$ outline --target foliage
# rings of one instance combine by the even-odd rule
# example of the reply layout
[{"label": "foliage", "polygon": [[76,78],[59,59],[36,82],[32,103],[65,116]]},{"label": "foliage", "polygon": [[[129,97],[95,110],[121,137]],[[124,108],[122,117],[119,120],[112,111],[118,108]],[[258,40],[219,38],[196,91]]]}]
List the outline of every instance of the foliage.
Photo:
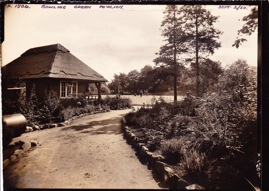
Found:
[{"label": "foliage", "polygon": [[176,103],[177,99],[177,85],[180,68],[184,68],[182,63],[179,59],[179,55],[186,52],[187,48],[184,43],[186,41],[184,28],[182,26],[183,22],[182,21],[179,17],[179,10],[178,6],[174,5],[168,5],[165,10],[164,13],[164,20],[163,20],[161,25],[162,29],[162,35],[163,37],[164,35],[166,44],[160,47],[160,50],[158,54],[158,57],[154,59],[154,62],[159,65],[161,64],[163,66],[168,70],[170,74],[169,75],[173,77],[174,81],[173,82],[174,100]]},{"label": "foliage", "polygon": [[61,103],[64,108],[66,108],[70,106],[73,107],[83,107],[87,105],[88,104],[92,103],[90,99],[89,101],[84,95],[81,95],[76,98],[74,97],[67,99],[61,100]]},{"label": "foliage", "polygon": [[137,124],[137,117],[136,113],[132,112],[129,113],[124,116],[124,117],[126,121],[126,125],[130,127],[134,127],[135,128]]},{"label": "foliage", "polygon": [[[159,67],[154,67],[154,68],[149,65],[145,65],[140,71],[140,72],[136,70],[133,70],[128,73],[125,78],[118,79],[119,75],[115,75],[114,78],[108,85],[111,90],[112,93],[116,94],[120,93],[127,94],[139,95],[137,94],[142,90],[144,94],[151,93],[156,94],[154,93],[160,94],[164,93],[167,94],[172,89],[171,87],[173,83],[173,74],[170,68],[161,64]],[[121,86],[116,85],[120,84],[119,80],[124,80],[126,85],[124,90]],[[184,69],[186,68],[180,67],[181,76],[182,75],[186,72],[188,71]],[[119,86],[119,88],[122,91],[118,91],[118,88]],[[180,79],[177,80],[180,81]]]},{"label": "foliage", "polygon": [[108,86],[107,85],[102,83],[100,89],[101,94],[110,94],[110,90]]},{"label": "foliage", "polygon": [[138,81],[139,87],[136,89],[141,89],[145,91],[151,91],[153,87],[152,85],[153,85],[155,80],[155,76],[153,74],[154,69],[153,67],[149,65],[145,65],[140,71],[140,75]]},{"label": "foliage", "polygon": [[108,84],[109,89],[113,91],[114,93],[119,94],[123,94],[126,89],[128,84],[127,83],[128,79],[126,74],[122,73],[118,74],[120,75],[115,74],[114,77],[114,78],[111,83]]},{"label": "foliage", "polygon": [[182,154],[184,151],[182,150],[186,149],[184,147],[185,144],[183,139],[173,138],[162,142],[161,144],[160,151],[163,156],[164,156],[166,161],[170,164],[176,164],[180,162],[183,156]]},{"label": "foliage", "polygon": [[37,116],[36,118],[39,123],[51,123],[53,118],[59,116],[60,112],[62,106],[60,105],[60,101],[59,97],[58,97],[56,92],[52,91],[49,91],[45,96],[44,101],[40,108],[41,109],[37,111]]},{"label": "foliage", "polygon": [[160,153],[164,156],[167,163],[171,165],[180,165],[185,171],[193,176],[203,177],[202,181],[207,184],[208,188],[216,189],[216,187],[227,188],[235,186],[247,188],[247,183],[241,178],[245,176],[257,185],[254,177],[257,173],[256,165],[257,157],[257,91],[256,68],[250,68],[244,60],[238,60],[220,73],[216,81],[215,89],[204,94],[203,97],[195,97],[188,94],[185,99],[174,104],[167,103],[163,100],[159,100],[153,99],[151,103],[155,103],[151,109],[142,108],[135,113],[128,114],[126,117],[127,122],[137,135],[139,139],[144,140],[147,146],[151,151]]},{"label": "foliage", "polygon": [[230,98],[232,102],[236,107],[236,111],[242,119],[247,119],[256,120],[257,96],[257,75],[256,68],[250,68],[245,60],[238,60],[230,66],[220,78],[219,83],[219,94]]},{"label": "foliage", "polygon": [[200,67],[201,60],[206,59],[210,54],[214,54],[215,49],[221,48],[221,43],[217,41],[222,32],[215,28],[214,25],[217,22],[218,18],[217,16],[213,16],[210,11],[206,9],[201,5],[184,5],[179,9],[180,16],[180,20],[182,20],[182,26],[185,30],[185,40],[187,44],[188,48],[188,53],[194,56],[186,59],[189,63],[193,63],[192,66],[194,66],[196,73],[196,92],[197,96],[201,96],[200,83],[200,72],[201,65]]},{"label": "foliage", "polygon": [[[88,84],[87,93],[91,95],[96,95],[98,94],[98,90],[95,84],[94,83],[90,83]],[[108,94],[110,93],[110,89],[109,88],[105,83],[101,83],[101,85],[100,90],[101,94]]]},{"label": "foliage", "polygon": [[74,108],[70,106],[66,108],[61,111],[62,120],[65,121],[73,117],[73,115],[74,117],[76,113]]},{"label": "foliage", "polygon": [[182,159],[180,163],[184,170],[189,174],[196,177],[203,176],[204,176],[208,167],[207,163],[208,163],[206,156],[204,153],[200,153],[196,150],[192,149],[188,150],[184,150],[182,154]]},{"label": "foliage", "polygon": [[62,109],[60,113],[60,114],[62,121],[65,121],[72,118],[72,117],[80,115],[86,113],[92,113],[99,109],[99,105],[94,105],[89,103],[83,106],[79,105],[80,106],[69,106],[65,108]]},{"label": "foliage", "polygon": [[[200,59],[200,94],[202,95],[208,92],[212,92],[216,91],[216,86],[218,82],[218,78],[223,72],[223,70],[220,62],[216,62],[207,58],[208,59]],[[192,69],[194,68],[196,67],[192,67]]]},{"label": "foliage", "polygon": [[131,106],[131,100],[128,98],[120,98],[119,96],[113,97],[111,97],[107,96],[104,100],[103,102],[110,107],[110,109],[114,110],[126,108],[130,108]]},{"label": "foliage", "polygon": [[154,68],[153,68],[149,65],[145,65],[140,71],[134,70],[130,71],[128,74],[120,73],[119,75],[115,74],[113,79],[108,85],[108,86],[114,94],[124,94],[122,93],[137,94],[141,90],[145,92],[149,92],[155,89],[156,88],[154,84],[155,84],[157,78],[157,73]]},{"label": "foliage", "polygon": [[2,98],[2,114],[4,115],[16,113],[20,112],[19,108],[21,107],[17,107],[22,105],[20,101],[19,95],[13,92],[11,92],[5,91],[4,93],[3,91]]},{"label": "foliage", "polygon": [[20,108],[24,103],[25,100],[23,99],[25,92],[24,92],[20,90],[8,90],[8,88],[13,87],[21,87],[21,88],[25,86],[25,84],[21,79],[13,80],[15,79],[10,79],[10,77],[8,74],[2,73],[2,81],[1,85],[2,93],[2,114],[5,115],[9,114],[18,113],[20,112]]},{"label": "foliage", "polygon": [[34,83],[30,91],[30,95],[26,102],[25,103],[20,109],[22,114],[24,115],[27,120],[29,126],[32,122],[33,123],[37,122],[36,117],[37,117],[36,114],[39,109],[39,103],[36,94],[35,84]]},{"label": "foliage", "polygon": [[131,93],[136,93],[138,91],[139,87],[139,82],[140,74],[137,70],[134,70],[130,71],[127,75],[127,85],[126,90]]},{"label": "foliage", "polygon": [[146,145],[148,149],[152,152],[153,152],[159,149],[161,145],[161,141],[162,141],[164,137],[164,133],[155,129],[149,129],[145,132],[145,137],[146,135],[147,139]]},{"label": "foliage", "polygon": [[255,7],[253,8],[252,8],[250,13],[247,15],[243,17],[242,21],[244,21],[245,22],[241,29],[238,30],[238,35],[232,46],[238,48],[244,42],[248,40],[242,37],[244,35],[250,35],[256,31],[258,26],[258,9],[259,8]]}]

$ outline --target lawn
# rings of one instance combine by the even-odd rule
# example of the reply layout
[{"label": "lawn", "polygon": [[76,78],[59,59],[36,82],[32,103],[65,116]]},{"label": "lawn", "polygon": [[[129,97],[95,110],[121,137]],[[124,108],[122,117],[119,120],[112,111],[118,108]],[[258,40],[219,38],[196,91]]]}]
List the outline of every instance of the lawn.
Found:
[{"label": "lawn", "polygon": [[[132,105],[144,105],[142,104],[149,105],[147,104],[151,105],[156,102],[153,100],[160,100],[161,97],[165,102],[171,103],[169,102],[173,102],[173,96],[167,96],[155,95],[157,96],[153,95],[144,95],[141,97],[142,96],[126,95],[121,95],[121,98],[128,98],[132,101]],[[182,99],[185,97],[181,96],[177,96],[178,101],[184,100]],[[111,97],[111,95],[108,96]]]}]

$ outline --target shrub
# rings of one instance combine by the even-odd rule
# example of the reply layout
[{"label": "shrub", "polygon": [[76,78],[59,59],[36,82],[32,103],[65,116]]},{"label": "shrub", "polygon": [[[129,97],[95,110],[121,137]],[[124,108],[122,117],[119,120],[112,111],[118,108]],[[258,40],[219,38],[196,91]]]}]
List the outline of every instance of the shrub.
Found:
[{"label": "shrub", "polygon": [[208,167],[206,155],[204,153],[200,153],[197,151],[193,149],[189,150],[182,150],[183,152],[181,153],[182,157],[181,163],[180,163],[184,170],[189,174],[193,175],[194,177],[201,176],[205,175],[207,173],[205,173]]},{"label": "shrub", "polygon": [[68,108],[69,106],[74,107],[79,107],[77,106],[84,107],[87,103],[87,102],[86,98],[81,96],[82,97],[74,98],[73,98],[61,100],[61,104],[62,104],[64,108]]},{"label": "shrub", "polygon": [[57,93],[53,91],[49,91],[45,96],[43,104],[42,103],[41,107],[37,112],[37,114],[36,119],[37,119],[39,123],[48,123],[52,122],[54,118],[58,118],[60,116],[60,112],[62,109],[59,98],[57,95]]},{"label": "shrub", "polygon": [[182,157],[182,153],[184,148],[185,143],[184,143],[183,139],[173,138],[174,139],[170,139],[161,143],[161,145],[160,149],[161,153],[165,158],[166,162],[168,162],[170,164],[176,164],[180,161]]},{"label": "shrub", "polygon": [[61,115],[63,119],[63,121],[67,120],[73,117],[73,115],[74,117],[76,113],[74,108],[70,106],[66,108],[61,111]]},{"label": "shrub", "polygon": [[3,92],[2,97],[2,114],[5,115],[9,114],[18,113],[20,112],[20,107],[17,106],[20,106],[20,104],[18,100],[15,100],[18,98],[13,99],[11,93],[7,92]]},{"label": "shrub", "polygon": [[110,90],[106,84],[101,84],[101,86],[100,90],[102,94],[110,94],[111,91]]},{"label": "shrub", "polygon": [[164,137],[164,133],[159,131],[157,131],[154,129],[147,129],[145,133],[145,134],[147,137],[147,146],[151,152],[153,152],[160,148],[161,144],[161,140],[162,141]]},{"label": "shrub", "polygon": [[179,105],[175,107],[179,109],[180,108],[179,112],[183,115],[193,116],[197,115],[196,113],[196,109],[200,104],[200,100],[196,98],[192,97],[185,97],[187,98],[183,98],[185,99],[177,104]]},{"label": "shrub", "polygon": [[35,118],[37,117],[36,114],[38,112],[39,108],[38,100],[36,95],[35,84],[33,84],[33,86],[30,92],[30,96],[28,100],[24,103],[26,104],[20,108],[21,112],[25,117],[27,120],[28,125],[30,125],[30,123],[38,123],[37,119]]},{"label": "shrub", "polygon": [[132,127],[136,127],[137,125],[137,120],[136,113],[132,112],[133,113],[129,113],[125,115],[126,125]]},{"label": "shrub", "polygon": [[94,105],[88,104],[85,106],[85,111],[88,113],[90,113],[94,111],[95,109]]},{"label": "shrub", "polygon": [[128,107],[129,109],[131,106],[131,100],[128,98],[112,97],[107,96],[104,100],[103,103],[109,106],[111,108],[109,109],[115,110],[124,108]]},{"label": "shrub", "polygon": [[85,110],[83,107],[75,107],[74,110],[75,111],[75,115],[80,115],[87,112]]}]

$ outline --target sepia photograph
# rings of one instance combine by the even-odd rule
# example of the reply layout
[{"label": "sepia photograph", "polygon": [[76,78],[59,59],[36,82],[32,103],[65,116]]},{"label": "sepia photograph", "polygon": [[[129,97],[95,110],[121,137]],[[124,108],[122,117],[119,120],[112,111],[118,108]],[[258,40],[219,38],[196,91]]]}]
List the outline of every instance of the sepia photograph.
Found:
[{"label": "sepia photograph", "polygon": [[261,150],[257,107],[259,54],[258,31],[258,20],[259,6],[255,4],[156,4],[56,4],[5,4],[3,11],[4,40],[1,46],[1,71],[2,147],[3,190],[24,189],[164,189],[191,190],[245,190],[254,191],[261,190]]}]

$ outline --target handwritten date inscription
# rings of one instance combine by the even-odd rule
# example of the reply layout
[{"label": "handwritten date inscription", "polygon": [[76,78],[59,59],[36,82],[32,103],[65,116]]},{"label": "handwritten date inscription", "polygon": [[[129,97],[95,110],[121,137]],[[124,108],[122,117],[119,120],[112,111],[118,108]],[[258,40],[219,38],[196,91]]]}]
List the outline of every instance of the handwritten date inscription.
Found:
[{"label": "handwritten date inscription", "polygon": [[222,9],[230,9],[243,10],[247,9],[247,7],[242,5],[219,5],[219,7],[217,8]]}]

